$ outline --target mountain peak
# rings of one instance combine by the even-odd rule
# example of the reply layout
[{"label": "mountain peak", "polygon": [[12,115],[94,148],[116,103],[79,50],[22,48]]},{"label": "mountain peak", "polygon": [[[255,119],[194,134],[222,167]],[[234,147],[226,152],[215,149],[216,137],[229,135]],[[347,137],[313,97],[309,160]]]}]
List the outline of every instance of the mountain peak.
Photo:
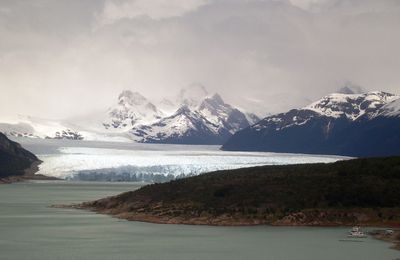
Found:
[{"label": "mountain peak", "polygon": [[347,117],[348,119],[355,120],[361,116],[366,115],[372,117],[377,110],[388,103],[400,97],[399,96],[381,91],[372,91],[367,93],[359,94],[348,94],[334,93],[326,96],[302,109],[305,110],[311,110],[325,116],[338,118],[341,117]]},{"label": "mountain peak", "polygon": [[119,104],[139,105],[142,105],[148,102],[148,101],[144,96],[137,92],[133,92],[130,90],[123,90],[119,96],[118,95]]},{"label": "mountain peak", "polygon": [[217,93],[216,93],[210,98],[213,100],[218,103],[223,104],[224,102],[221,96]]},{"label": "mountain peak", "polygon": [[146,98],[138,92],[133,92],[129,90],[124,90],[118,97],[119,101],[117,105],[109,109],[108,118],[101,124],[107,129],[121,129],[117,131],[124,131],[131,128],[136,125],[140,124],[151,123],[159,119],[164,114],[153,104]]},{"label": "mountain peak", "polygon": [[298,153],[333,154],[360,157],[383,156],[392,156],[400,153],[400,140],[398,136],[400,123],[400,96],[380,91],[372,91],[364,94],[346,94],[336,93],[326,96],[306,107],[301,109],[293,109],[284,113],[276,114],[265,118],[259,122],[237,133],[224,145],[222,149],[235,150],[281,152]]},{"label": "mountain peak", "polygon": [[174,115],[183,114],[190,114],[192,112],[190,108],[186,105],[182,105],[174,114]]},{"label": "mountain peak", "polygon": [[198,108],[199,111],[207,110],[212,114],[218,115],[222,110],[227,110],[223,113],[229,113],[233,109],[230,105],[225,103],[219,94],[215,93],[213,96],[204,98],[199,105]]}]

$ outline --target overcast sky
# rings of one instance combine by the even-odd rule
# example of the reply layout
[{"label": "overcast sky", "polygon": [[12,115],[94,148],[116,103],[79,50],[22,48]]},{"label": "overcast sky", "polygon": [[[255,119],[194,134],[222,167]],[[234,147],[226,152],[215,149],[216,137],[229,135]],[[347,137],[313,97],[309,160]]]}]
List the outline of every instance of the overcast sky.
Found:
[{"label": "overcast sky", "polygon": [[383,90],[400,94],[400,0],[175,0],[0,0],[0,116],[12,114],[26,114],[53,118],[71,116],[86,113],[96,109],[105,109],[115,100],[122,89],[135,90],[153,99],[169,96],[193,82],[204,84],[211,92],[218,92],[229,101],[239,103],[246,99],[261,101],[267,111],[299,106],[310,100],[334,91],[348,81],[370,90]]}]

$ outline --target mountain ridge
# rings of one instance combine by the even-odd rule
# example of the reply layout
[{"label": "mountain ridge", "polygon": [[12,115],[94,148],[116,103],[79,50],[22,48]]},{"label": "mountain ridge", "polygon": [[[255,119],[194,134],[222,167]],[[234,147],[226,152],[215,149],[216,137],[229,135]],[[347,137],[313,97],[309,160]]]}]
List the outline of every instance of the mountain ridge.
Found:
[{"label": "mountain ridge", "polygon": [[237,132],[222,146],[223,150],[266,151],[275,152],[285,152],[355,156],[387,156],[400,154],[400,117],[398,117],[400,109],[398,103],[400,96],[380,91],[372,91],[364,94],[341,94],[335,93],[324,97],[308,106],[298,109],[293,109],[287,112],[269,116],[252,126]]},{"label": "mountain ridge", "polygon": [[175,103],[167,99],[162,100],[162,105],[154,103],[139,93],[129,90],[124,90],[118,95],[117,103],[109,108],[105,113],[101,112],[93,114],[87,117],[81,117],[77,120],[54,120],[36,119],[32,117],[19,118],[12,123],[0,123],[0,129],[10,136],[36,138],[80,140],[137,142],[195,144],[222,144],[235,132],[252,124],[259,119],[255,115],[242,112],[238,109],[224,102],[221,96],[217,93],[210,95],[204,86],[199,84],[192,84],[186,89],[182,89],[175,99]]},{"label": "mountain ridge", "polygon": [[162,143],[189,144],[222,144],[235,132],[250,125],[246,117],[243,113],[224,102],[219,94],[215,94],[210,97],[206,97],[193,108],[194,101],[189,104],[184,103],[173,115],[164,118],[153,124],[139,126],[131,130],[132,133],[138,142]]}]

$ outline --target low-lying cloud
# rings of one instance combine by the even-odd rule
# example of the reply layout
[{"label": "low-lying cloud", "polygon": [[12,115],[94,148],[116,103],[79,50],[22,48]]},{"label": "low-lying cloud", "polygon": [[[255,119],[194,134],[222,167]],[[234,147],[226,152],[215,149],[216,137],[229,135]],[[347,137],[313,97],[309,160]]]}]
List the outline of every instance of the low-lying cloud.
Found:
[{"label": "low-lying cloud", "polygon": [[349,81],[371,91],[376,89],[400,93],[400,78],[397,71],[400,66],[400,3],[395,0],[264,0],[147,0],[61,1],[42,0],[34,1],[4,0],[0,5],[0,115],[18,114],[31,114],[43,117],[66,117],[106,108],[113,103],[121,89],[136,90],[154,99],[173,95],[181,88],[193,82],[200,82],[212,92],[218,92],[229,101],[245,107],[255,100],[269,113],[303,105],[313,99],[336,90]]}]

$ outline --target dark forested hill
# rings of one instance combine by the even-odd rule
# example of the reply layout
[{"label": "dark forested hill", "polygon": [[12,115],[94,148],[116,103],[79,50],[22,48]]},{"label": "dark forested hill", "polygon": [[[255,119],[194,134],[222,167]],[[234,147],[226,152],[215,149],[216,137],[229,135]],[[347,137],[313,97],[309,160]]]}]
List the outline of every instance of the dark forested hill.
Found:
[{"label": "dark forested hill", "polygon": [[0,179],[11,176],[16,176],[24,174],[26,169],[31,168],[32,164],[41,162],[35,155],[21,147],[21,145],[8,139],[4,134],[0,133]]},{"label": "dark forested hill", "polygon": [[279,225],[351,225],[355,224],[376,225],[400,225],[400,157],[357,159],[327,164],[313,164],[278,166],[267,166],[214,172],[161,184],[151,184],[136,191],[128,192],[117,196],[81,204],[76,207],[90,209],[98,212],[110,214],[126,219],[164,223],[173,223],[227,225],[272,224]]}]

